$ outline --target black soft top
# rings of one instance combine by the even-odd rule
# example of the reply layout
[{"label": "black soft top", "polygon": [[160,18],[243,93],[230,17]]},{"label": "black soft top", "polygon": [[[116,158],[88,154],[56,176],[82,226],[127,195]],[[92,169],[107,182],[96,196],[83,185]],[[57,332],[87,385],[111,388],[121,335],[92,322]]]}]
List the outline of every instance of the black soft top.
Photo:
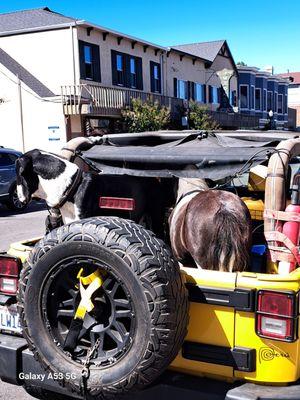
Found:
[{"label": "black soft top", "polygon": [[[300,137],[296,132],[274,131],[263,132],[256,131],[211,132],[197,131],[160,131],[156,132],[113,134],[103,136],[101,143],[84,152],[84,156],[96,164],[105,174],[153,177],[198,177],[218,180],[234,175],[245,167],[259,164],[267,160],[279,142],[286,139]],[[188,169],[192,164],[197,169]]]}]

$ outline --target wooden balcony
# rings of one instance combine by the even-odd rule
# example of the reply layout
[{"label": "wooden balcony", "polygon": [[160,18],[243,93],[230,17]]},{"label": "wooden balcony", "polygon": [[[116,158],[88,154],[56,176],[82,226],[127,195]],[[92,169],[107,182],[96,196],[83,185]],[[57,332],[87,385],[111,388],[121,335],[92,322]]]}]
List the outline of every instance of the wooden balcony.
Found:
[{"label": "wooden balcony", "polygon": [[130,89],[115,88],[86,84],[82,84],[78,85],[66,85],[61,87],[62,102],[64,107],[64,111],[65,115],[77,115],[102,116],[119,117],[121,114],[121,110],[131,105],[132,99],[140,99],[143,101],[147,101],[158,102],[160,105],[170,107],[172,115],[178,113],[178,106],[182,106],[183,100],[158,94],[148,93]]}]

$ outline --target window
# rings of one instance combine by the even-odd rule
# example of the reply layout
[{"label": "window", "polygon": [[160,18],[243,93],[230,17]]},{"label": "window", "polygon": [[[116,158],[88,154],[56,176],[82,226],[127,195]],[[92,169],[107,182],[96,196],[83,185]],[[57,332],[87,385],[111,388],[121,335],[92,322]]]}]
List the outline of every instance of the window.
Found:
[{"label": "window", "polygon": [[142,70],[142,59],[131,55],[111,50],[112,80],[112,85],[122,86],[136,89],[141,90],[143,89]]},{"label": "window", "polygon": [[288,96],[286,95],[283,97],[285,98],[284,101],[284,113],[287,114],[288,114]]},{"label": "window", "polygon": [[130,58],[130,83],[132,88],[136,88],[137,83],[136,76],[136,62],[135,58]]},{"label": "window", "polygon": [[194,89],[194,93],[195,101],[202,102],[204,103],[205,101],[205,95],[204,91],[205,89],[205,85],[197,83],[195,83]]},{"label": "window", "polygon": [[265,88],[263,91],[263,111],[267,111],[267,91]]},{"label": "window", "polygon": [[124,79],[123,62],[123,55],[119,54],[118,53],[116,57],[117,63],[117,85],[124,85]]},{"label": "window", "polygon": [[283,113],[283,96],[284,95],[280,94],[278,96],[278,113],[281,114]]},{"label": "window", "polygon": [[183,99],[187,100],[188,98],[187,81],[182,80],[178,80],[177,83],[177,97]]},{"label": "window", "polygon": [[219,103],[218,94],[218,87],[213,86],[209,86],[209,102],[213,104]]},{"label": "window", "polygon": [[14,165],[17,157],[15,155],[11,154],[0,153],[0,166],[10,166]]},{"label": "window", "polygon": [[272,111],[277,112],[277,103],[278,93],[276,92],[274,92],[274,110]]},{"label": "window", "polygon": [[261,90],[260,88],[256,88],[255,91],[255,110],[260,111],[261,111]]},{"label": "window", "polygon": [[232,90],[230,93],[230,104],[232,107],[236,107],[237,105],[237,97],[236,90]]},{"label": "window", "polygon": [[272,91],[268,91],[267,94],[267,111],[268,111],[272,110],[273,112],[273,100]]},{"label": "window", "polygon": [[100,65],[100,53],[99,46],[90,43],[79,41],[79,47],[80,69],[80,79],[91,80],[98,82],[101,82]]},{"label": "window", "polygon": [[151,92],[156,93],[161,93],[161,73],[160,64],[152,61],[150,61],[150,76]]},{"label": "window", "polygon": [[91,79],[91,81],[93,77],[92,62],[92,51],[91,46],[87,45],[84,45],[84,58],[86,77],[84,78],[89,79]]},{"label": "window", "polygon": [[240,85],[240,108],[243,109],[248,109],[248,90],[248,85]]},{"label": "window", "polygon": [[253,111],[255,108],[255,86],[251,85],[251,90],[250,101],[251,107],[250,107]]}]

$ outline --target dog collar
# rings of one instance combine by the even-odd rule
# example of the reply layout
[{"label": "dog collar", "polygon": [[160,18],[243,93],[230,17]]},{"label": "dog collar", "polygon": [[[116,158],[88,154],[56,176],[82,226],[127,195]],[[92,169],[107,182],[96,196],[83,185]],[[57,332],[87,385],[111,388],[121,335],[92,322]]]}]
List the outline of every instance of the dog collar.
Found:
[{"label": "dog collar", "polygon": [[73,182],[68,188],[62,198],[60,202],[51,208],[56,209],[60,209],[68,200],[70,198],[73,196],[82,180],[82,170],[79,168],[78,167],[75,178],[73,181]]}]

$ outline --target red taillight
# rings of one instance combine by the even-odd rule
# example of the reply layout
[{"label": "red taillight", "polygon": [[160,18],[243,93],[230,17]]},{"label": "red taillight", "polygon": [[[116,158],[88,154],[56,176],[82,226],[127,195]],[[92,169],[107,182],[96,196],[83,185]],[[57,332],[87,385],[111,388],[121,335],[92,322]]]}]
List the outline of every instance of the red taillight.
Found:
[{"label": "red taillight", "polygon": [[259,336],[287,341],[291,341],[295,340],[295,328],[297,316],[295,314],[295,295],[296,294],[261,290],[258,293],[256,329]]},{"label": "red taillight", "polygon": [[100,208],[109,209],[115,209],[122,210],[131,211],[135,209],[135,200],[131,198],[108,197],[100,197],[99,200],[99,206]]},{"label": "red taillight", "polygon": [[20,267],[20,259],[16,258],[4,256],[0,256],[0,292],[8,294],[16,294],[18,285],[18,278]]},{"label": "red taillight", "polygon": [[0,260],[0,276],[4,275],[7,276],[12,276],[17,277],[19,272],[19,263],[17,259],[6,257],[1,257]]}]

